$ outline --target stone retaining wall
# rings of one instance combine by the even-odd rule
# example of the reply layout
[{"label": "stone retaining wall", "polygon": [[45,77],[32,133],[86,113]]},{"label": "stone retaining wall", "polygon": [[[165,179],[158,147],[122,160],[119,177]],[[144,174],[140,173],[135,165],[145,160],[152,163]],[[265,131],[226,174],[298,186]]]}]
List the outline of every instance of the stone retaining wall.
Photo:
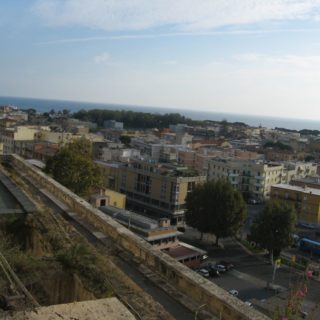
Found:
[{"label": "stone retaining wall", "polygon": [[14,199],[18,202],[21,207],[21,209],[7,209],[3,210],[4,212],[9,213],[31,213],[35,211],[35,206],[33,203],[10,178],[10,177],[5,174],[4,172],[0,172],[0,181],[3,185],[8,191]]},{"label": "stone retaining wall", "polygon": [[99,231],[111,237],[117,244],[130,253],[141,260],[141,262],[165,278],[181,292],[193,299],[201,305],[205,304],[207,309],[222,319],[231,320],[266,320],[270,318],[245,305],[239,300],[230,295],[225,291],[167,255],[152,248],[152,246],[112,219],[100,211],[94,208],[88,203],[54,180],[16,155],[12,155],[9,161],[20,174],[26,174],[61,201],[66,203],[73,211],[82,216]]}]

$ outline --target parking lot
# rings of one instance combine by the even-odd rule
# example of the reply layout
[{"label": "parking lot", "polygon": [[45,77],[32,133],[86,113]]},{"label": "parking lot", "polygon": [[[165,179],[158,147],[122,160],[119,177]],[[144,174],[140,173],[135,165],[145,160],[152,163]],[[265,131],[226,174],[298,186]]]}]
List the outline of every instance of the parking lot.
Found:
[{"label": "parking lot", "polygon": [[[215,240],[213,235],[205,235],[202,241],[199,240],[200,236],[195,230],[189,229],[181,238],[181,240],[203,249],[207,251],[209,258],[205,261],[203,265],[210,263],[214,264],[222,261],[222,260],[230,262],[234,265],[234,269],[226,272],[219,277],[210,277],[209,280],[228,291],[233,289],[238,291],[238,298],[244,301],[253,301],[253,306],[257,306],[257,301],[260,305],[267,305],[269,300],[271,304],[280,304],[284,302],[289,289],[303,278],[302,274],[297,272],[293,268],[283,265],[277,270],[274,284],[278,291],[267,289],[268,284],[272,279],[273,267],[268,260],[261,255],[254,255],[249,252],[236,241],[232,239],[222,239],[220,248],[213,245]],[[320,320],[320,310],[316,309],[319,303],[320,289],[320,283],[311,280],[308,285],[308,292],[302,307],[309,312],[314,312]]]}]

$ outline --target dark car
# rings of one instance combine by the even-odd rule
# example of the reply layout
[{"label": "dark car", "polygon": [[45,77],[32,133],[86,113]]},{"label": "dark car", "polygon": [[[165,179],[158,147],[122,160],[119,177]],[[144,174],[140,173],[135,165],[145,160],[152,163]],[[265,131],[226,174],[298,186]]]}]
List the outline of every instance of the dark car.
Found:
[{"label": "dark car", "polygon": [[220,277],[221,276],[219,271],[211,268],[210,267],[209,272],[210,277]]},{"label": "dark car", "polygon": [[234,264],[230,263],[232,262],[225,261],[221,261],[220,260],[219,265],[223,265],[226,269],[228,271],[234,268]]}]

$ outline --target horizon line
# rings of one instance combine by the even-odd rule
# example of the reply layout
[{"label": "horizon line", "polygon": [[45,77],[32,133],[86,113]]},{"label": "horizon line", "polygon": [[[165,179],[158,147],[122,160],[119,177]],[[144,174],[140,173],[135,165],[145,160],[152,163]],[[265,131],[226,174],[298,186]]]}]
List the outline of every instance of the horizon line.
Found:
[{"label": "horizon line", "polygon": [[[198,112],[212,114],[217,114],[225,116],[235,116],[248,117],[252,118],[261,117],[270,119],[277,119],[289,121],[300,121],[298,122],[306,121],[315,123],[319,123],[320,119],[298,118],[287,117],[270,115],[252,114],[232,112],[213,111],[205,109],[199,109],[197,110],[189,108],[181,107],[159,106],[141,105],[131,104],[127,104],[111,102],[99,102],[95,101],[75,100],[59,98],[38,98],[34,97],[12,96],[8,96],[0,95],[0,98],[7,98],[35,100],[56,101],[76,103],[83,103],[112,106],[113,105],[120,107],[135,108],[165,109],[169,111],[170,110],[175,110],[172,112],[165,112],[168,113],[177,113],[185,111],[197,113]],[[85,110],[91,110],[94,108],[82,108]],[[140,112],[147,113],[153,113],[150,109],[150,112]],[[209,120],[211,119],[205,119],[202,121]],[[217,121],[224,121],[223,120],[214,120]],[[239,120],[234,122],[240,122]],[[159,112],[159,110],[156,111]]]}]

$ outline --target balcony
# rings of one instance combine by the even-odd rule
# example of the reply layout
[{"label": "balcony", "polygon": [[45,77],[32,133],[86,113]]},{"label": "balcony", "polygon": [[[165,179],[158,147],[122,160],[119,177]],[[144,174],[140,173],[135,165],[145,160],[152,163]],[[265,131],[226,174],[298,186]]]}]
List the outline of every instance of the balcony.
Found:
[{"label": "balcony", "polygon": [[239,173],[229,173],[228,176],[231,177],[239,177]]}]

